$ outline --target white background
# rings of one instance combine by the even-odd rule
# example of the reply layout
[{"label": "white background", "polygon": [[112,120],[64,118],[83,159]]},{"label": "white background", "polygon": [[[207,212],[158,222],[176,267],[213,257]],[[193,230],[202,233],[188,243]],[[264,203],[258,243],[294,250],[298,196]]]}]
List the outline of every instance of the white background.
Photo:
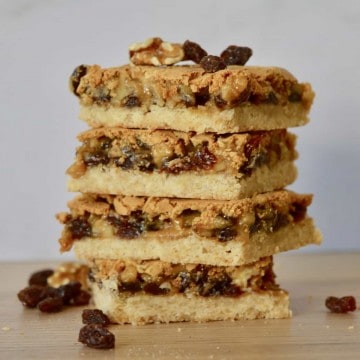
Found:
[{"label": "white background", "polygon": [[54,218],[54,213],[66,210],[66,202],[73,196],[66,192],[65,169],[71,164],[77,144],[76,134],[87,127],[77,117],[78,111],[77,99],[67,90],[68,77],[77,65],[98,63],[104,66],[116,66],[127,62],[127,46],[155,35],[172,42],[182,42],[187,39],[200,43],[209,53],[218,54],[228,45],[235,44],[252,47],[254,52],[249,65],[277,65],[289,69],[299,80],[311,82],[317,94],[309,125],[293,130],[299,135],[298,146],[300,157],[298,161],[299,177],[292,188],[298,191],[315,193],[315,199],[310,211],[324,235],[324,243],[320,248],[310,247],[305,251],[360,250],[360,178],[359,174],[360,116],[360,0],[331,1],[327,0],[289,1],[282,0],[232,1],[168,1],[28,0],[0,0],[0,192],[0,260],[29,259],[44,259],[60,257],[57,242],[61,229]]}]

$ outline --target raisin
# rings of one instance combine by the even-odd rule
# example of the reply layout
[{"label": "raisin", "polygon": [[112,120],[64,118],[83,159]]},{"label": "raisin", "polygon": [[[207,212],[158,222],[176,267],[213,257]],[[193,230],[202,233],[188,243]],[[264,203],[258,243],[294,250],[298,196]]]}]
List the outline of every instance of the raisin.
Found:
[{"label": "raisin", "polygon": [[195,100],[195,105],[198,106],[202,106],[206,104],[209,100],[210,99],[209,88],[207,87],[204,88],[200,89],[201,90],[195,93],[194,92]]},{"label": "raisin", "polygon": [[152,282],[144,285],[143,290],[147,293],[149,293],[153,295],[164,295],[169,292],[169,289],[164,288],[160,288],[159,285],[153,282]]},{"label": "raisin", "polygon": [[102,349],[107,349],[114,348],[115,344],[115,336],[108,330],[101,325],[97,324],[88,324],[80,329],[78,341],[86,345],[91,348]]},{"label": "raisin", "polygon": [[188,40],[187,39],[183,45],[184,56],[184,60],[190,60],[198,64],[199,64],[203,57],[207,56],[207,53],[201,46],[194,42]]},{"label": "raisin", "polygon": [[261,144],[266,135],[262,132],[259,132],[252,135],[249,139],[245,145],[244,150],[244,154],[247,160],[243,164],[238,171],[248,176],[252,174],[253,169],[262,165],[266,163],[268,159],[267,155],[263,152],[260,151]]},{"label": "raisin", "polygon": [[76,67],[72,74],[71,73],[70,82],[70,86],[71,90],[74,94],[78,96],[77,89],[80,83],[82,77],[86,75],[87,71],[87,66],[83,65],[79,65],[81,66]]},{"label": "raisin", "polygon": [[276,95],[273,91],[270,91],[267,95],[267,97],[265,101],[265,103],[277,105],[279,102],[279,101]]},{"label": "raisin", "polygon": [[137,237],[141,235],[145,230],[144,225],[144,219],[132,218],[129,216],[124,216],[118,217],[112,216],[108,216],[107,221],[116,228],[116,233],[119,237],[123,237],[128,239],[132,239]]},{"label": "raisin", "polygon": [[120,292],[124,291],[128,291],[132,293],[134,293],[140,291],[141,291],[141,284],[139,281],[136,281],[132,282],[121,282],[123,283],[119,284],[118,289]]},{"label": "raisin", "polygon": [[58,312],[62,310],[63,304],[63,299],[60,297],[46,297],[46,298],[40,301],[37,306],[40,311],[43,312],[49,313]]},{"label": "raisin", "polygon": [[208,56],[203,57],[200,62],[201,67],[207,72],[209,73],[213,73],[226,68],[226,64],[225,63],[220,57],[211,55],[206,55]]},{"label": "raisin", "polygon": [[221,53],[220,57],[226,65],[245,65],[246,63],[252,55],[252,50],[250,49],[251,48],[232,45],[228,47]]},{"label": "raisin", "polygon": [[355,298],[352,296],[347,296],[339,298],[331,296],[326,299],[325,304],[328,309],[332,312],[337,313],[344,313],[351,312],[355,311],[357,307]]},{"label": "raisin", "polygon": [[68,224],[67,224],[70,231],[73,239],[80,239],[84,237],[88,237],[91,236],[91,226],[87,220],[87,219],[79,217],[74,219],[70,220]]},{"label": "raisin", "polygon": [[216,95],[214,98],[214,101],[217,107],[222,108],[223,108],[227,105],[227,101],[224,100],[220,95]]},{"label": "raisin", "polygon": [[69,283],[64,285],[63,285],[56,289],[59,297],[62,298],[63,302],[65,305],[69,305],[76,296],[78,296],[81,290],[81,283],[76,281],[73,281]]},{"label": "raisin", "polygon": [[180,279],[180,285],[179,292],[183,292],[190,286],[191,280],[191,275],[187,272],[180,272],[178,275],[178,276]]},{"label": "raisin", "polygon": [[39,302],[44,299],[45,295],[44,294],[44,289],[46,289],[42,286],[36,285],[32,285],[23,289],[17,294],[18,298],[23,304],[24,305],[30,308],[32,308],[36,307]]},{"label": "raisin", "polygon": [[104,164],[105,165],[109,163],[109,159],[107,155],[101,151],[97,151],[97,152],[86,153],[88,152],[83,153],[83,160],[87,167],[88,166],[96,166],[100,164]]},{"label": "raisin", "polygon": [[110,324],[110,321],[107,315],[102,312],[101,310],[97,309],[84,309],[82,313],[82,320],[83,324],[100,324],[105,326]]},{"label": "raisin", "polygon": [[307,211],[307,207],[302,204],[298,203],[295,203],[291,204],[291,207],[289,211],[290,214],[293,218],[293,220],[295,223],[303,220],[306,216]]},{"label": "raisin", "polygon": [[38,271],[32,274],[31,275],[27,284],[32,285],[47,286],[47,279],[55,272],[51,269],[43,269],[45,270]]},{"label": "raisin", "polygon": [[128,107],[129,108],[142,106],[141,105],[140,99],[136,96],[134,95],[130,95],[125,98],[124,97],[123,102],[122,100],[124,106]]},{"label": "raisin", "polygon": [[289,102],[300,102],[302,98],[302,94],[296,91],[293,91],[288,97]]},{"label": "raisin", "polygon": [[88,305],[91,297],[90,293],[86,292],[88,291],[80,290],[80,292],[76,295],[73,298],[73,305],[77,306],[81,306]]},{"label": "raisin", "polygon": [[110,90],[104,87],[99,87],[94,90],[93,99],[96,103],[101,104],[109,102],[111,99]]},{"label": "raisin", "polygon": [[226,242],[232,240],[236,237],[237,233],[238,232],[234,229],[227,227],[228,228],[221,229],[218,233],[217,237],[220,242]]},{"label": "raisin", "polygon": [[191,160],[191,163],[194,163],[198,169],[207,169],[205,170],[211,169],[216,162],[216,157],[209,150],[206,144],[202,144],[202,146],[197,148]]}]

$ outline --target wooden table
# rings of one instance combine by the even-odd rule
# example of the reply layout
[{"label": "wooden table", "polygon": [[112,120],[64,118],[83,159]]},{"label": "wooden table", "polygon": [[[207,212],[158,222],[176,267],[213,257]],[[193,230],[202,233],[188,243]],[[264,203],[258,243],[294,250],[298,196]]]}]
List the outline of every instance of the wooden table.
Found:
[{"label": "wooden table", "polygon": [[266,320],[203,323],[178,323],[166,325],[128,326],[113,325],[110,329],[116,336],[116,347],[112,350],[98,350],[87,348],[76,341],[81,325],[81,308],[69,308],[58,314],[43,314],[36,310],[25,309],[17,299],[16,294],[25,284],[30,273],[48,266],[56,267],[56,263],[0,263],[0,359],[129,359],[258,359],[360,359],[360,310],[347,314],[334,314],[327,311],[324,305],[325,298],[330,295],[339,296],[354,295],[360,303],[360,253],[344,254],[309,254],[292,253],[279,255],[275,258],[276,270],[280,284],[291,293],[293,317],[287,320]]}]

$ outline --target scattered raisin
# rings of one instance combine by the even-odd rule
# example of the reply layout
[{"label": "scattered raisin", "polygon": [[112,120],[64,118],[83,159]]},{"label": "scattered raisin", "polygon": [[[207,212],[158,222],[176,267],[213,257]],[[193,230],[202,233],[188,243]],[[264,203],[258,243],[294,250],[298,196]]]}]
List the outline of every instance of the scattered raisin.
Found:
[{"label": "scattered raisin", "polygon": [[199,45],[197,43],[186,40],[184,44],[183,45],[184,55],[184,60],[190,60],[198,64],[199,64],[203,57],[207,56],[207,52]]},{"label": "scattered raisin", "polygon": [[252,50],[250,49],[251,48],[232,45],[228,47],[221,53],[220,57],[226,65],[245,65],[246,63],[252,55]]},{"label": "scattered raisin", "polygon": [[107,349],[114,348],[115,344],[115,336],[108,330],[101,325],[97,324],[88,324],[80,329],[78,341],[86,345],[91,348],[102,349]]},{"label": "scattered raisin", "polygon": [[46,297],[46,298],[40,301],[37,306],[40,311],[43,312],[49,313],[58,312],[62,310],[63,304],[63,299],[60,297]]},{"label": "scattered raisin", "polygon": [[42,286],[36,285],[32,285],[23,289],[17,294],[18,298],[23,304],[24,305],[30,308],[32,308],[36,307],[39,302],[44,299],[45,295],[44,294],[44,287]]},{"label": "scattered raisin", "polygon": [[47,286],[47,279],[55,272],[51,269],[43,269],[45,270],[38,271],[32,274],[31,275],[27,284],[32,285]]},{"label": "scattered raisin", "polygon": [[104,312],[98,309],[84,309],[82,313],[82,320],[83,324],[100,324],[105,326],[110,324],[110,321],[107,315],[103,313]]},{"label": "scattered raisin", "polygon": [[80,294],[81,288],[81,283],[76,281],[73,281],[69,283],[64,285],[63,285],[56,289],[59,297],[62,298],[63,302],[65,305],[69,305],[76,296]]},{"label": "scattered raisin", "polygon": [[225,63],[220,57],[211,55],[206,55],[208,56],[203,57],[200,62],[201,67],[207,72],[209,73],[213,73],[226,68],[226,64]]},{"label": "scattered raisin", "polygon": [[72,300],[73,305],[77,306],[81,306],[88,305],[91,297],[90,293],[86,292],[88,291],[80,290],[80,292],[76,295],[73,298],[73,302]]},{"label": "scattered raisin", "polygon": [[355,311],[357,307],[355,298],[352,296],[347,296],[339,298],[331,296],[326,299],[325,304],[328,309],[332,312],[337,313],[344,313],[351,312]]}]

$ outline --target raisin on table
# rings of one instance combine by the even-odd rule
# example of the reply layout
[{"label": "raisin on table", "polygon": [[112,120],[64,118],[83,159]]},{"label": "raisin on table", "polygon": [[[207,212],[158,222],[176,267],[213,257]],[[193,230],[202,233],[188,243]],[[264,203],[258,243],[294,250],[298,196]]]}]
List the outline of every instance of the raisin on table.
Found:
[{"label": "raisin on table", "polygon": [[33,273],[30,277],[28,283],[30,285],[34,285],[47,286],[47,279],[51,276],[53,275],[54,271],[51,269],[45,269]]},{"label": "raisin on table", "polygon": [[115,344],[115,336],[111,332],[101,325],[97,324],[88,324],[80,329],[78,341],[92,348],[99,349],[109,349],[114,348]]},{"label": "raisin on table", "polygon": [[332,312],[337,313],[345,313],[355,311],[357,307],[355,298],[352,296],[346,296],[339,298],[332,296],[331,296],[326,299],[325,304],[328,309]]},{"label": "raisin on table", "polygon": [[85,324],[100,324],[105,326],[110,324],[110,321],[106,314],[104,314],[101,310],[97,309],[84,309],[82,313],[82,322]]}]

